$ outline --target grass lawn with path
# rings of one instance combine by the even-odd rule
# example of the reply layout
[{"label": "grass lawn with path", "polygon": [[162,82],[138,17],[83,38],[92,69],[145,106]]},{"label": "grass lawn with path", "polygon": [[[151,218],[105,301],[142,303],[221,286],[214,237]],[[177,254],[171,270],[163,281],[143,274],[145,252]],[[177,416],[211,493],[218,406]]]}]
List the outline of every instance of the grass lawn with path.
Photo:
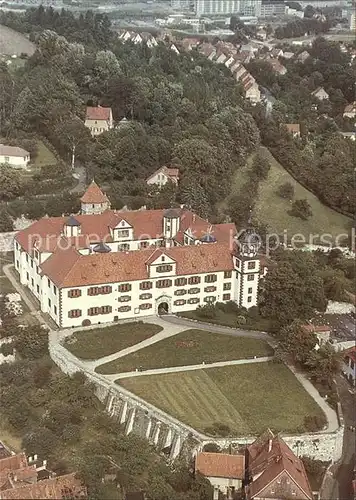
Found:
[{"label": "grass lawn with path", "polygon": [[93,360],[118,352],[126,348],[134,345],[153,336],[161,331],[163,328],[157,325],[140,322],[129,322],[131,323],[116,324],[111,326],[78,331],[65,339],[63,345],[74,355],[79,358]]},{"label": "grass lawn with path", "polygon": [[224,424],[230,428],[230,435],[240,436],[261,434],[267,427],[276,432],[296,433],[305,431],[303,419],[307,416],[315,416],[323,417],[326,424],[326,417],[321,409],[288,368],[283,363],[268,362],[260,364],[235,365],[226,367],[166,374],[141,376],[118,380],[117,383],[176,418],[202,432],[216,423]]},{"label": "grass lawn with path", "polygon": [[168,338],[108,363],[98,366],[96,372],[103,374],[111,374],[132,371],[139,367],[146,369],[152,369],[199,364],[203,362],[207,363],[230,360],[241,359],[256,356],[260,357],[273,355],[273,350],[268,343],[262,340],[224,335],[207,331],[191,329]]},{"label": "grass lawn with path", "polygon": [[49,148],[40,140],[38,142],[37,140],[37,145],[38,151],[35,159],[33,163],[33,166],[37,167],[41,167],[47,165],[54,165],[58,163],[58,162],[55,156]]}]

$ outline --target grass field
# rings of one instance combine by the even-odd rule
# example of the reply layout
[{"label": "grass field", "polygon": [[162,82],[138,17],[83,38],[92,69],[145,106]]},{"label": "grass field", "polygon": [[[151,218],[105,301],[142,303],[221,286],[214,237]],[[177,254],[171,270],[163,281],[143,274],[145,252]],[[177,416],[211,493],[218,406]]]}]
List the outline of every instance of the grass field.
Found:
[{"label": "grass field", "polygon": [[[220,309],[216,308],[215,311],[215,316],[212,318],[200,317],[196,310],[188,311],[182,313],[178,313],[178,317],[179,316],[193,320],[203,321],[203,322],[235,328],[239,328],[239,325],[237,323],[237,313],[231,312],[226,312]],[[246,324],[240,327],[246,330],[256,330],[266,332],[273,330],[273,323],[270,319],[261,317],[252,318],[245,314]]]},{"label": "grass field", "polygon": [[[321,203],[318,198],[298,183],[293,178],[274,158],[266,148],[261,148],[261,152],[267,156],[271,165],[267,180],[260,182],[259,191],[254,211],[255,217],[263,224],[267,225],[270,231],[282,235],[286,229],[289,240],[295,234],[300,233],[309,238],[309,234],[318,234],[329,233],[335,236],[347,232],[350,226],[350,219],[328,207]],[[295,194],[294,199],[307,199],[311,206],[313,214],[307,221],[289,215],[288,212],[291,207],[291,202],[278,196],[277,191],[280,185],[289,181],[295,188]],[[247,174],[251,164],[251,157],[246,166],[237,171],[232,186],[232,194],[238,194],[247,179]],[[228,199],[223,203],[228,207]],[[319,243],[316,237],[313,243]]]},{"label": "grass field", "polygon": [[16,291],[11,283],[8,279],[7,277],[1,276],[0,279],[0,294],[5,294],[12,293],[16,292]]},{"label": "grass field", "polygon": [[100,366],[96,370],[98,373],[107,374],[132,371],[139,367],[146,369],[151,369],[198,364],[204,362],[208,363],[228,360],[241,359],[256,356],[268,356],[273,354],[273,349],[265,342],[260,340],[223,335],[206,331],[191,329],[183,332],[128,355]]},{"label": "grass field", "polygon": [[36,157],[34,161],[31,165],[33,165],[33,167],[39,167],[37,168],[47,165],[53,165],[57,163],[58,163],[56,158],[52,152],[50,150],[41,140],[37,141],[38,152]]},{"label": "grass field", "polygon": [[232,435],[254,435],[262,432],[268,427],[277,432],[281,431],[293,433],[304,431],[304,418],[309,415],[325,416],[320,408],[285,365],[272,362],[259,364],[241,365],[203,370],[166,374],[134,377],[116,381],[125,388],[187,424],[202,432],[215,423],[222,423],[228,426]]},{"label": "grass field", "polygon": [[122,350],[153,336],[162,330],[160,326],[152,324],[148,324],[140,322],[134,322],[130,323],[118,324],[112,326],[101,328],[97,328],[90,330],[76,332],[65,340],[63,345],[73,354],[79,358],[86,359],[97,359]]}]

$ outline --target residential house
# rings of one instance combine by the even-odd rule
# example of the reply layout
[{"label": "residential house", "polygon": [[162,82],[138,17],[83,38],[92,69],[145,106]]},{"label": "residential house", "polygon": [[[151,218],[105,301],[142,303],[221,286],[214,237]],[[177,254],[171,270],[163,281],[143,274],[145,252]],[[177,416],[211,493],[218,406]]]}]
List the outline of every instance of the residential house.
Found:
[{"label": "residential house", "polygon": [[71,474],[55,477],[51,472],[47,470],[47,461],[38,464],[37,455],[27,458],[23,452],[0,459],[0,500],[38,499],[73,498],[82,499],[87,498],[87,494],[86,489],[79,479],[76,478],[75,474]]},{"label": "residential house", "polygon": [[195,472],[198,472],[207,478],[214,488],[213,499],[218,500],[219,496],[219,493],[225,495],[229,500],[241,489],[245,471],[245,459],[244,455],[235,455],[220,453],[214,453],[202,452],[197,455],[195,462]]},{"label": "residential house", "polygon": [[100,134],[113,128],[113,119],[112,112],[111,108],[107,107],[101,107],[100,105],[96,107],[87,107],[86,110],[85,126],[89,129],[93,137],[100,135]]},{"label": "residential house", "polygon": [[341,368],[342,372],[352,385],[356,385],[356,347],[351,347],[343,352],[343,358]]},{"label": "residential house", "polygon": [[5,164],[15,168],[26,168],[30,161],[30,153],[24,149],[19,147],[0,144],[0,164]]},{"label": "residential house", "polygon": [[314,90],[311,94],[311,95],[319,100],[327,100],[329,99],[329,95],[325,90],[323,87],[318,87],[318,88]]},{"label": "residential house", "polygon": [[180,54],[179,50],[176,45],[172,43],[170,46],[170,49],[178,55]]},{"label": "residential house", "polygon": [[304,63],[310,56],[310,55],[307,51],[303,51],[296,57],[296,61]]},{"label": "residential house", "polygon": [[355,118],[356,114],[356,101],[353,102],[345,106],[345,107],[343,115],[344,118]]},{"label": "residential house", "polygon": [[288,131],[293,137],[294,138],[300,138],[300,124],[286,124],[286,127]]},{"label": "residential house", "polygon": [[284,56],[284,53],[282,49],[278,48],[273,48],[271,52],[270,53],[271,57],[277,59]]},{"label": "residential house", "polygon": [[214,62],[218,64],[223,64],[227,61],[228,57],[223,53],[221,52],[220,54],[218,51],[217,56]]},{"label": "residential house", "polygon": [[81,214],[61,217],[45,217],[17,233],[14,240],[14,264],[21,284],[29,290],[39,302],[41,311],[48,314],[60,328],[117,321],[121,319],[136,318],[163,313],[176,313],[195,309],[200,305],[222,302],[235,301],[239,306],[249,308],[256,305],[260,279],[266,273],[266,264],[259,252],[260,248],[259,239],[251,227],[238,236],[235,224],[211,224],[185,207],[163,210],[118,211],[110,209],[110,201],[93,181],[81,200]]},{"label": "residential house", "polygon": [[295,54],[293,52],[289,52],[287,51],[285,52],[284,52],[282,57],[287,60],[289,60],[293,58]]},{"label": "residential house", "polygon": [[119,129],[124,128],[128,126],[129,124],[130,126],[130,121],[125,117],[124,117],[117,123],[116,128]]},{"label": "residential house", "polygon": [[296,456],[279,435],[276,436],[269,430],[256,439],[254,443],[248,446],[246,452],[247,478],[245,489],[246,500],[265,500],[280,499],[284,498],[300,500],[313,500],[313,495],[302,460]]},{"label": "residential house", "polygon": [[274,72],[280,74],[278,75],[283,75],[287,73],[287,68],[281,64],[279,60],[278,59],[274,59],[270,58],[272,59],[267,59],[268,63],[271,65]]},{"label": "residential house", "polygon": [[340,135],[344,136],[343,137],[348,139],[354,141],[356,140],[356,132],[340,132]]},{"label": "residential house", "polygon": [[179,170],[176,168],[170,168],[163,166],[157,170],[146,180],[147,184],[151,185],[155,184],[160,187],[162,187],[168,183],[166,182],[172,182],[176,185],[178,184],[179,176]]},{"label": "residential house", "polygon": [[308,325],[304,325],[304,329],[309,332],[314,334],[317,338],[319,346],[320,346],[324,345],[330,341],[330,337],[332,329],[329,325],[322,325],[306,324]]}]

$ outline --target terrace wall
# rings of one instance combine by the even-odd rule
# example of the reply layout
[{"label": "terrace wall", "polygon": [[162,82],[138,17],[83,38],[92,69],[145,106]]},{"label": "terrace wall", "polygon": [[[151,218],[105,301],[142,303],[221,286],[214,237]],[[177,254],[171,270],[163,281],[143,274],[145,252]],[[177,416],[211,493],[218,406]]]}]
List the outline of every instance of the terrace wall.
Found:
[{"label": "terrace wall", "polygon": [[[84,372],[90,381],[94,383],[97,397],[105,406],[109,414],[123,425],[127,434],[134,432],[150,441],[161,449],[169,449],[171,459],[176,458],[183,448],[188,449],[189,453],[193,454],[202,449],[205,444],[213,442],[223,448],[230,446],[244,446],[253,442],[257,436],[250,436],[234,438],[214,439],[202,434],[140,398],[122,387],[110,382],[101,375],[86,370],[85,365],[62,346],[59,342],[56,332],[51,332],[50,337],[49,351],[52,359],[65,373],[70,374],[80,371]],[[295,453],[300,456],[304,455],[314,459],[337,462],[341,457],[343,441],[344,428],[342,415],[339,410],[339,428],[334,432],[320,432],[297,435],[283,435],[283,438]]]}]

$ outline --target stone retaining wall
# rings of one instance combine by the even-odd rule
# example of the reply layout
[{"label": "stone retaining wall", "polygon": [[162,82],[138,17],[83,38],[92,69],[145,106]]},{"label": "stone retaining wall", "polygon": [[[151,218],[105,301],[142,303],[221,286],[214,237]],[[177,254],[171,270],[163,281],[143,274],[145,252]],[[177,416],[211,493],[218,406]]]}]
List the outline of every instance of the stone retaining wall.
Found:
[{"label": "stone retaining wall", "polygon": [[[176,458],[184,446],[189,448],[189,453],[193,454],[202,449],[205,444],[213,442],[225,449],[230,445],[237,446],[244,446],[253,442],[256,437],[252,436],[235,438],[215,439],[202,434],[140,398],[118,385],[110,382],[98,374],[87,372],[83,364],[50,335],[49,349],[52,360],[66,373],[70,375],[78,371],[83,371],[95,386],[98,399],[104,404],[109,414],[125,426],[125,433],[134,432],[150,441],[161,449],[170,447],[170,455],[172,459]],[[283,435],[283,438],[296,454],[301,456],[305,455],[323,461],[337,461],[341,458],[344,432],[343,422],[341,416],[339,429],[334,432],[327,432],[309,433],[295,436],[291,435]]]}]

